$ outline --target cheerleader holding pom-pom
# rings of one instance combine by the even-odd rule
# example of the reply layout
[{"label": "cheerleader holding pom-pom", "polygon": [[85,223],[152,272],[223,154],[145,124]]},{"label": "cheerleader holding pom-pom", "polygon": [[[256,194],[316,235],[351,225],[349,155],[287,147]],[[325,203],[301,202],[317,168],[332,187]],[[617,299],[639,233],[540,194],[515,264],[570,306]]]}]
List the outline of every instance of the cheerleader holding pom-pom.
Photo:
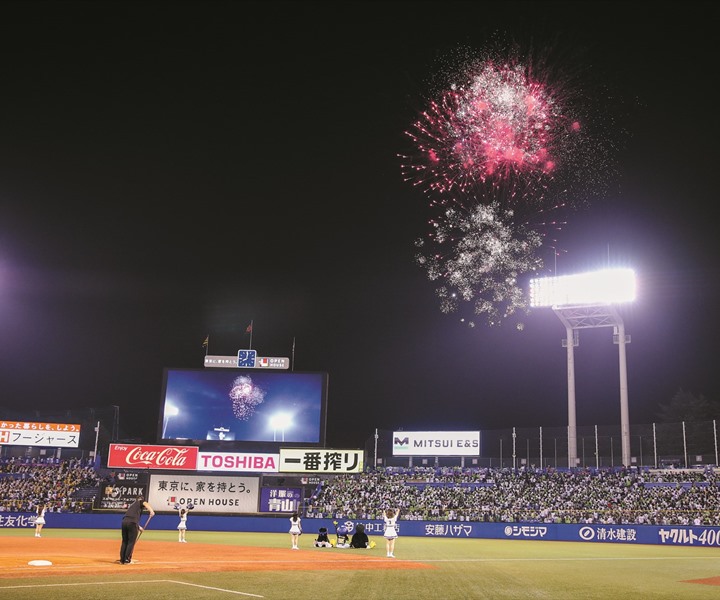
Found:
[{"label": "cheerleader holding pom-pom", "polygon": [[292,549],[299,549],[298,546],[299,537],[302,532],[301,518],[299,516],[297,512],[294,512],[290,519],[291,526],[289,532],[291,537]]},{"label": "cheerleader holding pom-pom", "polygon": [[35,521],[35,537],[41,537],[41,532],[43,527],[46,523],[45,516],[47,509],[46,505],[37,505],[37,515]]},{"label": "cheerleader holding pom-pom", "polygon": [[187,523],[188,511],[193,509],[195,507],[191,504],[188,504],[187,510],[184,508],[180,508],[179,504],[176,504],[175,507],[178,512],[180,519],[180,521],[177,527],[179,534],[179,543],[186,543],[186,539],[185,539],[187,527]]},{"label": "cheerleader holding pom-pom", "polygon": [[179,508],[178,512],[180,519],[180,521],[177,527],[179,534],[179,543],[187,543],[185,538],[187,527],[187,510],[184,508]]},{"label": "cheerleader holding pom-pom", "polygon": [[398,537],[397,528],[397,522],[399,515],[399,509],[387,508],[383,513],[383,519],[385,528],[383,536],[385,537],[386,542],[387,558],[394,558],[394,550],[396,538]]}]

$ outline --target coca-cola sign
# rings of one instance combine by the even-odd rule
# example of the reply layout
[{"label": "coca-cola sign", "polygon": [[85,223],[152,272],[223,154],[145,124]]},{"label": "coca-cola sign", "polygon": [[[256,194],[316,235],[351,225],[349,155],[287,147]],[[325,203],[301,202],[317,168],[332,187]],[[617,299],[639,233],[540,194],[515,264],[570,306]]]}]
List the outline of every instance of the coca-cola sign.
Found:
[{"label": "coca-cola sign", "polygon": [[110,444],[109,448],[108,463],[109,468],[147,469],[170,470],[186,470],[193,471],[197,469],[198,457],[198,448],[185,446],[136,445],[130,444]]}]

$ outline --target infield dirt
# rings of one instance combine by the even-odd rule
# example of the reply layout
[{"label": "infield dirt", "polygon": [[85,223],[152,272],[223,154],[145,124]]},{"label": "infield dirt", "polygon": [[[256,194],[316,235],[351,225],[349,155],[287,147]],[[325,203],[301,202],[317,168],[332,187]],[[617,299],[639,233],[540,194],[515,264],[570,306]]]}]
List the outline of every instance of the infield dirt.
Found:
[{"label": "infield dirt", "polygon": [[[112,574],[129,571],[147,573],[297,570],[384,570],[433,569],[431,565],[384,557],[384,550],[378,549],[363,550],[359,549],[311,548],[297,550],[212,544],[199,544],[146,540],[139,540],[134,552],[133,564],[122,565],[118,562],[120,541],[61,538],[0,538],[0,578],[55,576],[62,574],[83,575]],[[35,560],[50,561],[50,566],[32,566],[27,563]]]}]

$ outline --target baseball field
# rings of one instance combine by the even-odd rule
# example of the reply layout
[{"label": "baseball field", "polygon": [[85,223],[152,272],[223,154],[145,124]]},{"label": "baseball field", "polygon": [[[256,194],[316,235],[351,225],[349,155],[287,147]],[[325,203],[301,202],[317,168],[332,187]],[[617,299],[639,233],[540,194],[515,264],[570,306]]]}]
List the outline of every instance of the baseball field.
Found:
[{"label": "baseball field", "polygon": [[400,599],[568,599],[717,599],[720,595],[720,548],[678,547],[648,545],[441,538],[399,537],[393,558],[386,558],[383,538],[374,537],[375,549],[314,548],[310,532],[300,537],[300,550],[291,550],[288,534],[188,531],[186,544],[178,543],[176,531],[148,530],[139,538],[131,565],[119,565],[120,530],[44,529],[42,538],[36,538],[32,529],[0,529],[0,600],[71,600],[119,598],[123,600],[188,600],[238,598],[261,598],[269,600]]}]

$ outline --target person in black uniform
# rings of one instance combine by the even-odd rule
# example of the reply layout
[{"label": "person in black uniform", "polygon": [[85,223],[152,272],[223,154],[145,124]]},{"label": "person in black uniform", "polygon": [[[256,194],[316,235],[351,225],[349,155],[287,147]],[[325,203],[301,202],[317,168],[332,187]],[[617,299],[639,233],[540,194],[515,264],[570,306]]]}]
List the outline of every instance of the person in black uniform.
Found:
[{"label": "person in black uniform", "polygon": [[144,529],[140,524],[140,518],[145,508],[149,513],[149,518],[153,517],[155,512],[149,503],[148,503],[141,494],[128,508],[123,518],[121,527],[122,541],[120,552],[120,564],[131,564],[134,547],[139,535]]}]

